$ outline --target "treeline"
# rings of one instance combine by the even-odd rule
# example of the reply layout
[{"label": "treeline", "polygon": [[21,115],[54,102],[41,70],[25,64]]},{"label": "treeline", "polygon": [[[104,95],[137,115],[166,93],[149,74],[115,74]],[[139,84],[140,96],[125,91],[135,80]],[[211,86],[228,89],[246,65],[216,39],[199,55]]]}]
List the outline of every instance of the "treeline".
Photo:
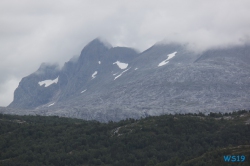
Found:
[{"label": "treeline", "polygon": [[[118,122],[101,123],[96,121],[87,121],[76,119],[54,117],[32,116],[0,115],[0,165],[6,165],[10,166],[21,165],[40,165],[57,166],[94,165],[131,166],[170,165],[194,165],[190,160],[195,159],[195,165],[214,165],[213,160],[216,161],[216,165],[224,165],[223,156],[229,154],[223,154],[220,149],[235,147],[242,145],[250,145],[250,126],[244,123],[245,119],[250,117],[249,111],[244,110],[228,114],[210,113],[207,117],[203,114],[173,115],[165,115],[153,117],[149,117],[139,120],[129,119]],[[249,164],[249,154],[246,150],[246,160],[242,165]],[[230,116],[235,117],[229,120],[221,119],[216,117]],[[245,116],[241,119],[238,118],[244,114]],[[206,154],[206,158],[202,157]]]}]

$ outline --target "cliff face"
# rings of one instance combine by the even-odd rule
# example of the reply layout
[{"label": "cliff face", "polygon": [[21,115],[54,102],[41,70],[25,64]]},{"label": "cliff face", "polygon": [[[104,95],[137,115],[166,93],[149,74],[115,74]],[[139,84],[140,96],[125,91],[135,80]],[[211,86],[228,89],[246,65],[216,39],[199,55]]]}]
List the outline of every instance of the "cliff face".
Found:
[{"label": "cliff face", "polygon": [[96,39],[85,46],[77,60],[67,62],[61,70],[58,70],[56,66],[43,64],[36,72],[22,79],[18,87],[15,92],[14,100],[9,106],[10,108],[27,109],[30,110],[12,112],[20,114],[28,114],[55,115],[97,120],[102,121],[114,120],[115,121],[127,118],[137,118],[152,115],[158,115],[168,113],[207,112],[224,112],[250,108],[250,65],[250,46],[244,46],[210,50],[199,55],[196,55],[188,51],[184,47],[175,44],[163,45],[155,45],[140,54],[131,48],[119,47],[113,47]]},{"label": "cliff face", "polygon": [[49,84],[50,80],[55,80],[58,76],[60,72],[58,69],[58,66],[54,65],[50,65],[42,64],[38,70],[34,73],[28,76],[23,78],[19,84],[18,88],[15,90],[14,95],[14,100],[9,106],[10,108],[31,109],[35,108],[41,105],[48,103],[53,97],[56,92],[57,94],[58,88],[59,90],[59,85],[55,83],[51,84]]}]

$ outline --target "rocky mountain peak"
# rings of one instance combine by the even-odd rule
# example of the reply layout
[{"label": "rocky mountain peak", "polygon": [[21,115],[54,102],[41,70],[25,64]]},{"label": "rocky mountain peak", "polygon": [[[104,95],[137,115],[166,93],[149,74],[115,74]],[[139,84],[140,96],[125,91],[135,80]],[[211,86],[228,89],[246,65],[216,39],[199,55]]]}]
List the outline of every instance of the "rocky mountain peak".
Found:
[{"label": "rocky mountain peak", "polygon": [[59,66],[60,65],[56,64],[42,63],[38,69],[35,73],[36,74],[53,73],[52,72],[54,71],[58,71],[59,69],[60,71]]},{"label": "rocky mountain peak", "polygon": [[79,58],[79,62],[82,64],[83,63],[89,63],[91,61],[99,61],[102,57],[110,48],[109,43],[101,41],[99,38],[97,38],[93,40],[88,44],[84,47]]}]

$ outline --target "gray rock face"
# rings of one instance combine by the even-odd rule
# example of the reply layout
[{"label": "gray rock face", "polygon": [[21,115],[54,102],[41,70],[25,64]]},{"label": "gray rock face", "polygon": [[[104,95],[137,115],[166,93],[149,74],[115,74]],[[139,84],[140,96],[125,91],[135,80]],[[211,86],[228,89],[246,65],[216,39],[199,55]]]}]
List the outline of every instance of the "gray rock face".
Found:
[{"label": "gray rock face", "polygon": [[58,66],[56,65],[48,65],[43,63],[38,70],[34,73],[28,76],[23,78],[19,84],[18,88],[15,90],[14,95],[14,101],[8,107],[13,108],[32,109],[49,102],[53,99],[54,94],[56,94],[59,88],[60,87],[56,84],[52,84],[52,85],[45,88],[46,85],[39,85],[39,81],[45,80],[54,79],[58,77],[60,71],[58,70]]},{"label": "gray rock face", "polygon": [[[86,46],[82,51],[80,57],[76,60],[67,62],[60,71],[54,66],[43,65],[34,73],[22,79],[15,93],[14,101],[8,107],[13,109],[7,113],[24,114],[54,115],[78,118],[89,120],[107,121],[111,120],[116,121],[127,118],[138,118],[153,115],[159,115],[168,113],[209,112],[226,112],[241,109],[250,109],[250,46],[244,46],[210,50],[198,55],[188,51],[183,46],[175,44],[163,45],[155,45],[140,54],[131,48],[119,47],[111,47],[97,39],[95,39]],[[38,84],[44,80],[49,80],[54,81],[58,77],[58,83],[52,83],[48,86]]]}]

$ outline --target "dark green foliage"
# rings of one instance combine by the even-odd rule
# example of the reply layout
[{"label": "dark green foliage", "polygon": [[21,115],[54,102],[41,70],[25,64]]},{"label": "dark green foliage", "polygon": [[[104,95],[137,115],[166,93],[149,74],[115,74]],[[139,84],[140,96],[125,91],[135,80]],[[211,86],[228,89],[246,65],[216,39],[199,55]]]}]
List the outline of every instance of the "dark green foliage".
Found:
[{"label": "dark green foliage", "polygon": [[[115,165],[120,166],[127,165],[131,166],[172,165],[221,165],[226,164],[221,161],[224,155],[232,154],[236,153],[235,149],[240,145],[250,145],[250,125],[245,125],[240,116],[244,114],[243,119],[250,118],[248,111],[241,111],[228,114],[233,118],[227,121],[225,115],[221,114],[211,113],[207,116],[203,114],[173,115],[166,115],[155,117],[149,117],[139,120],[129,119],[118,122],[101,123],[94,121],[85,121],[77,119],[61,118],[57,117],[29,116],[0,115],[0,165],[56,165],[60,166],[67,165]],[[247,160],[244,164],[249,162],[249,146],[246,146],[245,151],[241,150],[247,156]]]}]

